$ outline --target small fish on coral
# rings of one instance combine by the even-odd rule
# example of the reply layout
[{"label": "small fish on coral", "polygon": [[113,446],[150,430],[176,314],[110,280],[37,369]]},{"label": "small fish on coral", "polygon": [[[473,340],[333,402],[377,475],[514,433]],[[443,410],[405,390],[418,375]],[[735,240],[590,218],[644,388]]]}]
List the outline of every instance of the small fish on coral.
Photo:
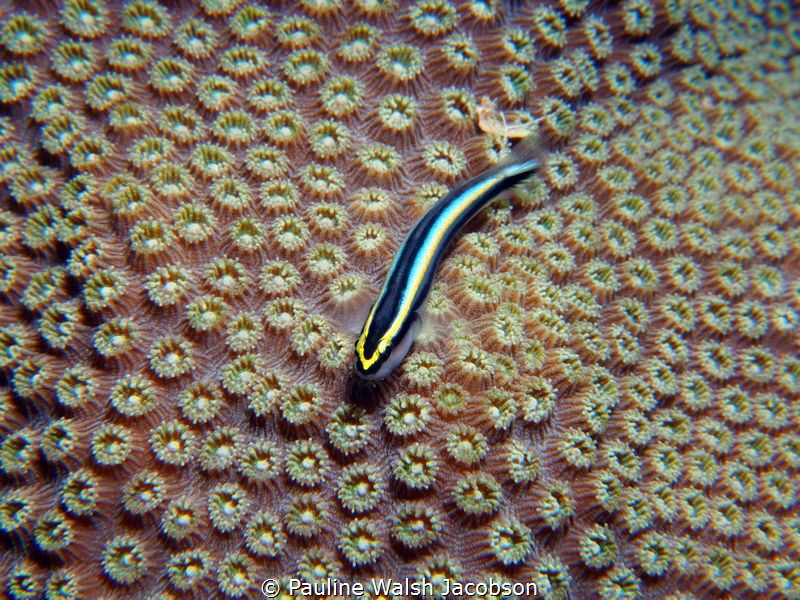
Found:
[{"label": "small fish on coral", "polygon": [[[800,594],[800,363],[797,332],[800,315],[800,13],[789,0],[623,0],[614,4],[581,0],[308,0],[262,3],[245,0],[62,0],[47,2],[6,1],[0,19],[0,596],[12,598],[255,598],[264,579],[359,582],[420,577],[432,583],[429,597],[443,597],[446,581],[530,583],[546,598],[797,598]],[[487,204],[443,256],[425,305],[426,321],[403,363],[365,398],[352,396],[349,377],[357,331],[407,233],[454,187],[494,168],[515,141],[535,131],[543,143],[540,169]]]}]

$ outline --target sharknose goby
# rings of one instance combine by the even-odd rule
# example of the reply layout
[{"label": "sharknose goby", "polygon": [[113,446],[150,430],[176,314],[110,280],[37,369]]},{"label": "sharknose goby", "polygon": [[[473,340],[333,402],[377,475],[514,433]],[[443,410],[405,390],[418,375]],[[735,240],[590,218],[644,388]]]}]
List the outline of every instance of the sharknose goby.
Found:
[{"label": "sharknose goby", "polygon": [[501,193],[533,174],[540,165],[536,141],[532,135],[517,144],[508,158],[485,172],[457,186],[437,202],[419,219],[406,236],[395,257],[376,302],[371,309],[355,345],[355,374],[363,380],[376,381],[386,378],[403,360],[410,350],[420,326],[419,312],[431,288],[437,268],[450,244],[468,222]]}]

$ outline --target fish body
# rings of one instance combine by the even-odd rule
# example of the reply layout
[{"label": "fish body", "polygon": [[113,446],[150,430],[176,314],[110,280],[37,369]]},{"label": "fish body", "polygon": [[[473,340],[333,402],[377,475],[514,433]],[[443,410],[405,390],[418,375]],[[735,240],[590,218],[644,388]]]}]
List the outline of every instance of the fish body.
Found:
[{"label": "fish body", "polygon": [[406,236],[395,257],[379,295],[368,315],[361,333],[355,344],[355,374],[362,379],[372,381],[384,379],[400,364],[407,354],[419,329],[419,312],[430,290],[438,267],[448,247],[465,225],[502,192],[527,178],[536,171],[540,163],[529,141],[523,140],[514,150],[510,159],[459,185],[435,203],[417,222]]}]

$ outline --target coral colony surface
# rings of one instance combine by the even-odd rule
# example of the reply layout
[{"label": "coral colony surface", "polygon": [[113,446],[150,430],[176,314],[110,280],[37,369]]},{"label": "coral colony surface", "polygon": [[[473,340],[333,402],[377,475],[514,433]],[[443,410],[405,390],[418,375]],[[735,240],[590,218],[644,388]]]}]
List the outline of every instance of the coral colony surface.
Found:
[{"label": "coral colony surface", "polygon": [[[12,598],[98,598],[259,597],[264,578],[368,582],[372,578],[426,578],[440,595],[445,580],[535,582],[544,598],[796,598],[800,596],[800,403],[800,257],[800,19],[790,0],[464,1],[304,0],[300,2],[4,0],[0,20],[0,369],[0,595]],[[349,382],[355,335],[404,234],[419,215],[454,185],[497,162],[518,124],[540,130],[544,165],[538,175],[489,207],[457,242],[439,271],[420,338],[401,368],[379,387],[362,389]]]}]

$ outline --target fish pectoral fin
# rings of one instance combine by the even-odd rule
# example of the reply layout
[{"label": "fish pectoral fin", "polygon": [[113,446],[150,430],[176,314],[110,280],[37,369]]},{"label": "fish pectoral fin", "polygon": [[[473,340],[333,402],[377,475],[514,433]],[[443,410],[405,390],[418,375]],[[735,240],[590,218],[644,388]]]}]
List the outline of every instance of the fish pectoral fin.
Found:
[{"label": "fish pectoral fin", "polygon": [[423,346],[430,344],[442,336],[442,324],[436,319],[431,317],[423,307],[416,316],[416,322],[417,331],[416,335],[417,343]]},{"label": "fish pectoral fin", "polygon": [[372,307],[374,293],[367,285],[354,295],[343,301],[333,295],[325,300],[324,311],[334,325],[340,330],[358,336],[361,332]]}]

